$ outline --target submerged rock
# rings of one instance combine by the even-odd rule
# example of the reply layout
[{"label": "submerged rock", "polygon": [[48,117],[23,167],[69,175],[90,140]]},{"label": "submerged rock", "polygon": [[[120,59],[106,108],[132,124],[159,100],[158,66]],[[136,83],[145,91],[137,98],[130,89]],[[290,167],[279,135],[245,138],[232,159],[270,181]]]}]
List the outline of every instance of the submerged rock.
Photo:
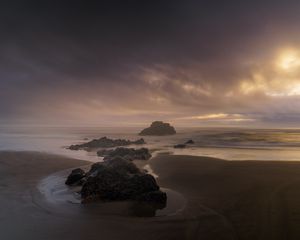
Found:
[{"label": "submerged rock", "polygon": [[142,130],[139,134],[140,135],[150,135],[157,136],[172,135],[176,134],[175,128],[168,123],[165,123],[161,121],[154,121],[156,122],[152,122],[151,126]]},{"label": "submerged rock", "polygon": [[67,179],[65,183],[67,185],[76,185],[74,184],[80,185],[84,182],[80,180],[82,180],[85,176],[85,173],[81,168],[77,168],[77,169],[72,170],[71,174],[67,177]]},{"label": "submerged rock", "polygon": [[128,148],[120,147],[113,150],[101,150],[97,152],[97,155],[105,158],[104,159],[104,160],[108,160],[113,158],[117,156],[123,157],[124,159],[132,161],[133,160],[147,160],[152,157],[148,149],[146,148],[139,148],[141,149]]},{"label": "submerged rock", "polygon": [[178,144],[173,146],[175,147],[173,148],[185,148],[187,146],[184,144]]},{"label": "submerged rock", "polygon": [[122,139],[110,139],[106,137],[103,137],[99,139],[95,139],[86,143],[73,145],[69,146],[68,149],[73,150],[82,150],[80,149],[88,150],[98,148],[108,148],[122,146],[127,146],[133,144],[142,145],[140,144],[145,144],[145,142],[143,138],[133,141]]},{"label": "submerged rock", "polygon": [[196,143],[192,140],[189,140],[184,143],[186,144],[192,144]]},{"label": "submerged rock", "polygon": [[174,145],[174,148],[185,148],[188,146],[186,145],[194,144],[194,141],[193,140],[189,140],[187,141],[183,144],[178,144]]},{"label": "submerged rock", "polygon": [[[167,200],[167,197],[165,193],[161,191],[154,177],[151,175],[141,171],[137,168],[135,164],[130,161],[120,157],[115,157],[108,161],[96,163],[92,165],[90,170],[85,174],[86,180],[80,192],[83,203],[99,200],[104,201],[112,201],[129,200],[160,204],[165,205]],[[70,174],[77,172],[77,168]]]}]

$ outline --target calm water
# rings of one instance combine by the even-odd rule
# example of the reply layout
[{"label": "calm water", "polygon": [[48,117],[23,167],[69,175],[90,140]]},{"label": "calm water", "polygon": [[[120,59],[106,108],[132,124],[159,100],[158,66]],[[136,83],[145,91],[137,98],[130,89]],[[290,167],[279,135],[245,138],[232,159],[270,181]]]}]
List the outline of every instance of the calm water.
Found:
[{"label": "calm water", "polygon": [[[156,150],[155,154],[160,153],[182,154],[204,156],[208,156],[232,160],[300,160],[300,130],[282,129],[269,130],[265,129],[216,129],[208,128],[198,129],[187,128],[185,129],[178,129],[178,134],[174,136],[156,137],[144,137],[147,143],[145,147]],[[26,150],[60,154],[80,159],[95,161],[99,160],[95,152],[77,151],[66,150],[66,147],[72,144],[86,142],[85,138],[91,139],[105,136],[113,138],[137,139],[140,128],[110,128],[88,127],[2,127],[0,129],[0,150]],[[187,139],[192,139],[196,142],[194,145],[185,149],[174,149],[173,144],[184,143]]]}]

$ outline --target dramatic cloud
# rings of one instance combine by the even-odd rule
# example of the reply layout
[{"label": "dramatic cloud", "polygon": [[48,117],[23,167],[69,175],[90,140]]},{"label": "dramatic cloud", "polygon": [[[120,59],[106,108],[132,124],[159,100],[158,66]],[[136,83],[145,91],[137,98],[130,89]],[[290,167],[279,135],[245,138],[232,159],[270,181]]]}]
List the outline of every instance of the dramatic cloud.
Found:
[{"label": "dramatic cloud", "polygon": [[0,4],[0,29],[1,33],[0,46],[0,121],[6,123],[93,124],[112,124],[136,125],[158,119],[166,120],[183,125],[201,126],[210,124],[219,125],[244,125],[261,126],[271,124],[275,126],[297,126],[300,119],[300,33],[298,27],[300,23],[300,2],[291,0],[281,1],[176,1],[108,1],[88,2],[76,1],[14,1]]}]

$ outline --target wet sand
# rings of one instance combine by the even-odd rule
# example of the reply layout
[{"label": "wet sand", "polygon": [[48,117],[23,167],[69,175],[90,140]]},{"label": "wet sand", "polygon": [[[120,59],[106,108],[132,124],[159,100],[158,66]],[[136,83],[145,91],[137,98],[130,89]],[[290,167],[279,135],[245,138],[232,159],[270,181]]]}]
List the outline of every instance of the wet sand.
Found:
[{"label": "wet sand", "polygon": [[181,193],[185,198],[187,203],[186,208],[175,215],[149,218],[115,216],[111,215],[92,214],[96,209],[76,204],[54,204],[48,202],[38,189],[39,183],[46,177],[58,171],[88,164],[87,162],[67,158],[61,156],[32,152],[0,152],[0,202],[1,206],[0,219],[0,239],[9,240],[27,239],[34,240],[43,239],[47,240],[112,239],[165,239],[218,239],[300,239],[300,162],[227,161],[203,157],[181,156],[157,156],[149,161],[150,166],[159,177],[158,181],[161,186]]},{"label": "wet sand", "polygon": [[[216,159],[202,157],[184,156],[160,156],[150,161],[152,168],[156,174],[160,175],[159,183],[164,186],[175,189],[188,197],[188,210],[195,213],[195,217],[199,216],[196,206],[201,205],[210,209],[225,220],[234,232],[235,239],[265,239],[300,239],[300,162],[276,161],[227,161]],[[199,231],[198,235],[206,236],[206,232],[208,228],[203,228],[199,227]],[[198,222],[200,226],[208,226],[205,219]],[[204,237],[203,239],[212,239]]]}]

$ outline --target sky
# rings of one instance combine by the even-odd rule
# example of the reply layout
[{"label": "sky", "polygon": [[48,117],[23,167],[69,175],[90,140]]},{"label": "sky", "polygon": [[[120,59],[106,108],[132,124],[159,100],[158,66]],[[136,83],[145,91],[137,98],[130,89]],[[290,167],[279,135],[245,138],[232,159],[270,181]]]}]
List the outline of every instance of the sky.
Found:
[{"label": "sky", "polygon": [[141,1],[135,0],[85,1],[81,0],[63,1],[16,1],[12,0],[0,2],[0,124],[30,124],[128,126],[142,125],[157,120],[167,121],[179,126],[300,127],[300,1],[286,0],[261,0],[193,1],[163,0]]}]

